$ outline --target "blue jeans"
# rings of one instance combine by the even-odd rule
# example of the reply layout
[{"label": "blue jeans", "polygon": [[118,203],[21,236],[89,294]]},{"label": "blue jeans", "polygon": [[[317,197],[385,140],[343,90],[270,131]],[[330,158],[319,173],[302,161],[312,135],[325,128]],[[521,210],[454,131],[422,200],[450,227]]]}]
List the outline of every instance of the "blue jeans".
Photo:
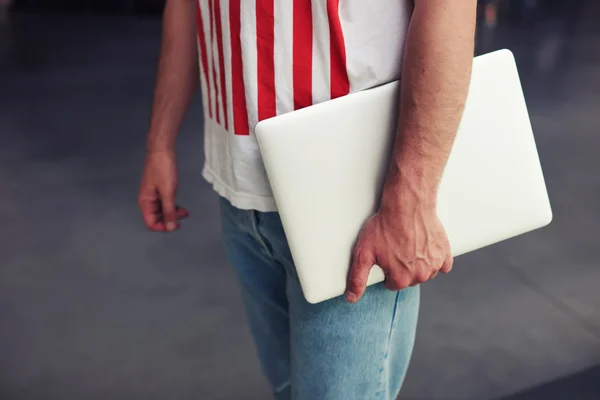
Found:
[{"label": "blue jeans", "polygon": [[411,287],[399,292],[388,291],[380,284],[369,287],[362,299],[354,305],[348,304],[342,296],[317,304],[310,304],[304,299],[278,213],[266,213],[238,209],[222,198],[221,203],[223,241],[226,255],[238,275],[248,320],[263,371],[277,399],[312,400],[394,400],[399,393],[410,359],[414,342],[419,304],[419,287]]}]

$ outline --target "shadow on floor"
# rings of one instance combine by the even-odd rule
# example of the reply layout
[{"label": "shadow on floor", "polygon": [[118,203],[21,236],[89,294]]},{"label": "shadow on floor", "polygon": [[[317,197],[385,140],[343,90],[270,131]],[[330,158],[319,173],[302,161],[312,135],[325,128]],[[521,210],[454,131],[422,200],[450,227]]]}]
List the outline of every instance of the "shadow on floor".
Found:
[{"label": "shadow on floor", "polygon": [[569,399],[586,400],[595,400],[600,399],[600,366],[596,366],[579,373],[555,380],[550,382],[519,393],[496,400],[565,400]]}]

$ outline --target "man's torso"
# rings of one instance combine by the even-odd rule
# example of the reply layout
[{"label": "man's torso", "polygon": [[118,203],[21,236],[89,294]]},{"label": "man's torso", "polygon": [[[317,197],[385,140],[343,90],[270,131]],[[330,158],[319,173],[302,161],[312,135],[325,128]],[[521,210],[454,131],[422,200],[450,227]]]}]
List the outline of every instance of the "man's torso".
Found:
[{"label": "man's torso", "polygon": [[217,192],[238,208],[265,211],[276,211],[275,205],[257,145],[252,132],[258,121],[394,80],[399,77],[406,33],[412,7],[411,0],[198,0],[197,8],[199,61],[205,120],[205,163],[203,174]]}]

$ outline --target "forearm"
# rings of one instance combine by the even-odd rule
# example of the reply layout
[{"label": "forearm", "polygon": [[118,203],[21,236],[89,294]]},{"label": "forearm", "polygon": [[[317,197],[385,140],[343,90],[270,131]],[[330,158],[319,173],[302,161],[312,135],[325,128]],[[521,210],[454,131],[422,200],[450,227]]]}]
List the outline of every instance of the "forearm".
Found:
[{"label": "forearm", "polygon": [[154,95],[149,133],[147,139],[147,151],[157,151],[170,150],[174,148],[176,136],[192,98],[198,87],[199,78],[195,18],[196,13],[194,0],[167,0],[163,16],[163,29],[158,67]]},{"label": "forearm", "polygon": [[407,36],[401,82],[400,114],[397,138],[384,190],[382,208],[398,212],[409,203],[425,203],[435,207],[438,185],[450,152],[462,114],[469,86],[473,56],[476,0],[417,0]]}]

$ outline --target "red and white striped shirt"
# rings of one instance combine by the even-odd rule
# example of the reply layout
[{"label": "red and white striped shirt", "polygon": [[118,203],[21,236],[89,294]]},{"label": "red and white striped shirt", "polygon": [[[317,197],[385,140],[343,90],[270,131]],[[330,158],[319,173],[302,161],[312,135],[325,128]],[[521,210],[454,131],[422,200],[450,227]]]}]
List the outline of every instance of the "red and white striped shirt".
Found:
[{"label": "red and white striped shirt", "polygon": [[274,212],[276,208],[257,145],[252,132],[258,121],[397,79],[400,71],[405,38],[411,11],[412,0],[197,0],[198,43],[205,121],[205,163],[203,174],[218,193],[240,208]]}]

